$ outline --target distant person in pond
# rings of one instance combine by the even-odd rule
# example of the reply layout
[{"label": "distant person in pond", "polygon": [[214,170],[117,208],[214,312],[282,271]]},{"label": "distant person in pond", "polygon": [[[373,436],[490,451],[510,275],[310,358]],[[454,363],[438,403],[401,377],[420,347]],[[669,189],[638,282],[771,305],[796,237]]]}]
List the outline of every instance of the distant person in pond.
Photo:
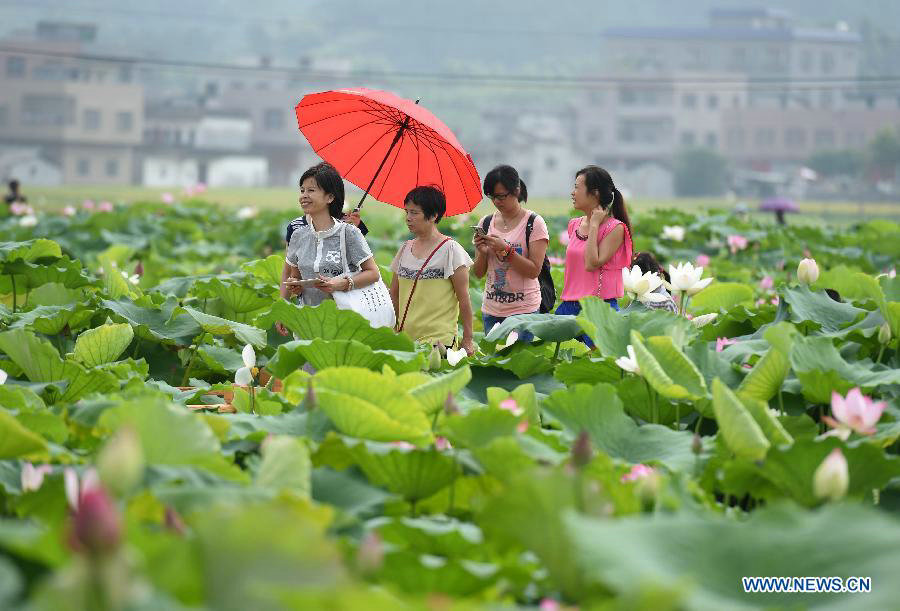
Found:
[{"label": "distant person in pond", "polygon": [[[409,230],[415,237],[402,245],[389,267],[394,274],[390,287],[390,292],[397,314],[397,330],[404,332],[417,341],[449,348],[463,348],[469,356],[474,353],[473,334],[473,314],[468,290],[469,286],[468,273],[473,261],[459,243],[439,232],[437,225],[446,211],[446,198],[438,188],[430,186],[418,186],[411,190],[405,198],[406,223]],[[463,329],[461,338],[458,332],[458,322],[461,318]]]},{"label": "distant person in pond", "polygon": [[[637,265],[643,273],[651,272],[656,274],[660,279],[670,282],[669,275],[660,265],[652,253],[648,252],[639,252],[634,255],[631,264],[633,266]],[[667,298],[663,301],[657,302],[648,301],[644,303],[635,300],[625,309],[637,308],[641,306],[652,309],[664,309],[677,314],[677,306],[674,300],[667,290],[664,285],[660,285],[654,292],[664,295]]]},{"label": "distant person in pond", "polygon": [[[299,203],[304,215],[298,219],[288,242],[280,287],[280,295],[287,300],[299,294],[301,305],[318,305],[337,291],[346,291],[367,286],[381,278],[372,252],[361,232],[355,225],[340,220],[344,203],[344,184],[339,174],[333,166],[323,162],[310,168],[301,176]],[[349,269],[353,276],[344,278],[341,243],[342,227],[346,227],[345,238]],[[275,327],[280,334],[288,336],[288,330],[279,321]],[[308,287],[291,283],[304,279],[312,282]]]},{"label": "distant person in pond", "polygon": [[[569,222],[567,229],[569,240],[566,250],[564,285],[561,297],[562,302],[555,312],[560,315],[577,315],[582,310],[578,300],[586,297],[595,296],[602,298],[615,310],[619,310],[618,299],[624,295],[624,287],[621,270],[630,264],[632,257],[631,226],[622,194],[615,186],[610,174],[604,169],[593,164],[578,171],[575,176],[575,184],[571,195],[574,208],[583,214]],[[585,334],[578,338],[592,349],[594,344]]]},{"label": "distant person in pond", "polygon": [[[542,217],[523,206],[527,199],[527,190],[517,171],[509,165],[500,165],[488,172],[483,183],[483,192],[492,202],[497,211],[480,219],[473,240],[476,250],[476,256],[473,267],[474,275],[480,278],[487,275],[483,297],[482,314],[485,335],[494,327],[512,315],[538,313],[542,311],[542,287],[539,278],[543,269],[549,240],[547,225]],[[531,342],[532,335],[526,332],[519,335],[519,341]],[[552,289],[548,262],[547,275]]]},{"label": "distant person in pond", "polygon": [[18,180],[13,179],[8,182],[8,192],[5,196],[4,200],[7,205],[8,206],[14,203],[26,203],[27,199],[20,191],[20,184]]}]

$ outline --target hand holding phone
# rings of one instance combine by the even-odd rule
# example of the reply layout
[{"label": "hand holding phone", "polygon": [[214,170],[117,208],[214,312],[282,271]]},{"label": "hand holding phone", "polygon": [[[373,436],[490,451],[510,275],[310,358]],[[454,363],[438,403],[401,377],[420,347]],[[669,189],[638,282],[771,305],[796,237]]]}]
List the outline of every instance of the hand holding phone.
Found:
[{"label": "hand holding phone", "polygon": [[306,288],[311,287],[316,285],[318,281],[317,279],[286,278],[285,283],[288,286]]},{"label": "hand holding phone", "polygon": [[485,231],[481,225],[475,225],[471,226],[477,236],[482,236],[482,237],[486,235]]}]

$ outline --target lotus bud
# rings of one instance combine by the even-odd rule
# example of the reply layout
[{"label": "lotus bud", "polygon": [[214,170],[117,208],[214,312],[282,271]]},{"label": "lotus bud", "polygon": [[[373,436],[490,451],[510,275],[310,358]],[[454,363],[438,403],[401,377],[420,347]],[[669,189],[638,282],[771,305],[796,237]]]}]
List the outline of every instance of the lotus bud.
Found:
[{"label": "lotus bud", "polygon": [[576,439],[572,447],[572,462],[577,468],[582,468],[591,461],[593,454],[590,438],[586,431],[582,431]]},{"label": "lotus bud", "polygon": [[836,501],[844,497],[847,492],[849,483],[848,462],[839,448],[835,448],[824,460],[814,473],[813,478],[813,487],[816,497]]},{"label": "lotus bud", "polygon": [[364,574],[370,574],[376,572],[382,567],[384,558],[384,546],[380,536],[374,532],[368,532],[362,539],[357,551],[356,561],[359,571]]},{"label": "lotus bud", "polygon": [[308,411],[315,409],[317,405],[317,401],[313,383],[312,378],[310,378],[308,382],[307,392],[306,392],[303,403],[307,410]]},{"label": "lotus bud", "polygon": [[819,269],[814,259],[809,258],[805,258],[798,264],[797,275],[798,279],[801,283],[809,285],[815,283],[819,276]]},{"label": "lotus bud", "polygon": [[114,551],[120,545],[122,530],[120,516],[109,495],[101,488],[87,490],[82,496],[78,508],[72,516],[69,542],[75,551],[85,551],[92,555],[99,555]]},{"label": "lotus bud", "polygon": [[135,268],[134,272],[138,277],[142,277],[144,273],[144,268],[142,263],[143,262],[139,260]]},{"label": "lotus bud", "polygon": [[695,433],[692,439],[691,449],[694,454],[699,456],[702,453],[703,449],[702,439],[700,435]]},{"label": "lotus bud", "polygon": [[143,477],[145,464],[140,439],[135,429],[129,426],[124,426],[117,431],[114,436],[109,439],[97,457],[97,467],[100,478],[105,488],[118,497],[122,497],[126,495],[139,484]]},{"label": "lotus bud", "polygon": [[429,355],[428,364],[428,370],[431,371],[440,369],[442,364],[442,359],[440,351],[438,346],[434,346],[432,350]]},{"label": "lotus bud", "polygon": [[882,344],[886,345],[890,342],[892,338],[892,334],[890,326],[887,321],[880,326],[878,334],[878,341]]},{"label": "lotus bud", "polygon": [[444,411],[446,415],[451,415],[460,412],[459,408],[456,402],[452,393],[448,393],[447,397],[444,403]]},{"label": "lotus bud", "polygon": [[164,524],[167,529],[174,532],[180,536],[185,536],[187,529],[183,520],[178,512],[172,506],[166,505],[164,513]]}]

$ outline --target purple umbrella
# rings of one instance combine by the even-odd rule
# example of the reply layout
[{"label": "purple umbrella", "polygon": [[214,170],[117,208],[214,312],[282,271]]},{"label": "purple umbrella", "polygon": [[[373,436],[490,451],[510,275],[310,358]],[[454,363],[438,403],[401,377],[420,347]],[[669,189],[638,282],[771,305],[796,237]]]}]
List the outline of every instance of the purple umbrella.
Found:
[{"label": "purple umbrella", "polygon": [[765,211],[771,211],[775,213],[778,224],[785,224],[784,213],[798,213],[799,209],[793,201],[787,198],[781,197],[774,197],[763,201],[760,206],[760,210]]}]

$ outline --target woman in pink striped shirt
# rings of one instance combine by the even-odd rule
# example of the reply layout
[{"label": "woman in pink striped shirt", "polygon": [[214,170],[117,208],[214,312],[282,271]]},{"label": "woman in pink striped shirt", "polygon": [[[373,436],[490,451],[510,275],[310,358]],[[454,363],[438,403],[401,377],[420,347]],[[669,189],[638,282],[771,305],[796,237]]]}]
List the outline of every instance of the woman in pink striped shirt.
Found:
[{"label": "woman in pink striped shirt", "polygon": [[[555,312],[561,315],[577,315],[582,310],[578,300],[591,296],[597,296],[607,301],[613,309],[619,311],[617,299],[624,295],[621,269],[628,266],[632,257],[631,227],[624,200],[608,172],[604,169],[591,164],[577,172],[572,196],[573,206],[584,215],[571,220],[568,225],[569,242],[566,251],[564,285],[561,297],[562,302]],[[578,339],[593,348],[591,340],[585,334]]]}]

